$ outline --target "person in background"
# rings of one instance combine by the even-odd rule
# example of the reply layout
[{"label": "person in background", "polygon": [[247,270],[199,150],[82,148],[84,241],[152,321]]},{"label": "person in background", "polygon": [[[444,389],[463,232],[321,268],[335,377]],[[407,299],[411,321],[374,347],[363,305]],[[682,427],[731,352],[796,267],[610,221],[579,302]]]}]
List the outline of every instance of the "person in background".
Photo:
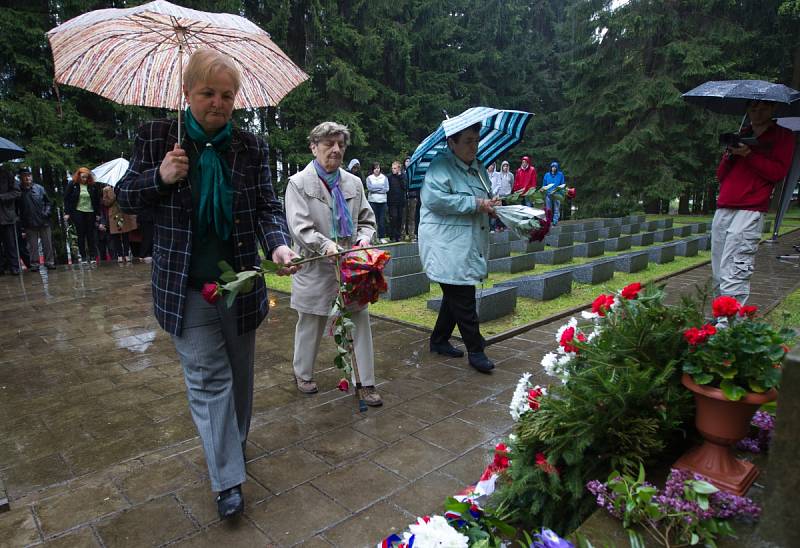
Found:
[{"label": "person in background", "polygon": [[745,304],[750,294],[750,279],[754,271],[755,259],[771,197],[775,184],[785,178],[790,168],[795,146],[795,138],[791,131],[778,125],[773,119],[776,103],[764,101],[751,101],[746,109],[749,122],[739,133],[744,137],[755,137],[758,144],[752,145],[741,144],[727,148],[718,166],[717,175],[720,185],[716,211],[711,226],[712,275],[713,291],[717,295],[734,297],[740,304]]},{"label": "person in background", "polygon": [[[358,179],[340,168],[350,137],[349,128],[336,122],[322,122],[312,129],[308,137],[310,148],[314,158],[303,170],[290,177],[285,196],[287,217],[295,251],[307,256],[332,255],[356,245],[362,247],[369,246],[375,232],[375,216],[364,195],[364,190]],[[339,289],[336,261],[323,259],[309,263],[293,278],[290,305],[298,314],[294,342],[293,367],[297,389],[304,394],[315,394],[319,389],[313,377],[314,365],[333,301]],[[368,307],[355,304],[349,308],[353,325],[354,352],[361,385],[356,387],[367,405],[382,406],[382,399],[375,386],[374,354]]]},{"label": "person in background", "polygon": [[[505,197],[511,194],[514,178],[513,174],[509,172],[510,165],[508,161],[501,162],[501,170],[490,175],[492,178],[492,195],[502,201]],[[494,230],[504,231],[505,226],[499,218],[495,217],[490,220]]]},{"label": "person in background", "polygon": [[99,218],[96,224],[96,230],[98,257],[98,263],[103,260],[110,261],[113,254],[111,237],[110,237],[107,213],[107,209],[104,205],[102,199],[106,188],[109,188],[109,185],[97,182],[101,198],[99,212]]},{"label": "person in background", "polygon": [[512,190],[515,193],[519,191],[525,192],[531,189],[537,188],[537,173],[531,162],[530,157],[524,155],[521,159],[521,166],[517,170],[514,179]]},{"label": "person in background", "polygon": [[16,200],[20,197],[21,192],[12,173],[7,170],[4,166],[0,166],[0,252],[0,276],[7,271],[13,275],[20,275],[20,257],[16,223],[18,218],[16,210]]},{"label": "person in background", "polygon": [[401,164],[398,160],[392,163],[391,173],[388,178],[389,181],[388,204],[390,227],[390,237],[392,242],[397,242],[401,240],[402,234],[402,227],[406,203],[406,189],[405,180],[401,172]]},{"label": "person in background", "polygon": [[372,172],[367,178],[366,185],[368,192],[368,201],[374,212],[376,219],[378,235],[382,243],[385,243],[386,233],[385,226],[385,222],[387,199],[389,188],[389,182],[387,177],[381,173],[381,165],[377,162],[372,165]]},{"label": "person in background", "polygon": [[565,183],[564,173],[560,170],[560,164],[556,161],[551,162],[549,171],[543,176],[542,187],[546,190],[545,201],[545,208],[553,210],[552,226],[557,225],[560,217],[560,201],[552,199],[551,195],[557,187]]},{"label": "person in background", "polygon": [[103,220],[108,229],[110,235],[111,247],[118,263],[126,263],[130,260],[132,260],[129,234],[137,228],[137,219],[136,215],[130,215],[122,212],[117,201],[114,187],[108,186],[103,189],[102,203],[103,207]]},{"label": "person in background", "polygon": [[347,171],[358,178],[362,181],[362,185],[366,183],[364,180],[361,173],[361,167],[360,162],[357,158],[352,158],[348,164]]},{"label": "person in background", "polygon": [[482,283],[488,275],[489,219],[500,200],[490,197],[491,190],[483,181],[488,180],[484,166],[476,159],[481,127],[480,122],[455,134],[447,139],[447,149],[435,156],[427,170],[421,192],[422,205],[419,238],[419,248],[424,270],[431,280],[440,284],[443,296],[437,320],[430,338],[430,351],[450,357],[462,357],[464,352],[452,346],[449,340],[457,324],[467,350],[469,364],[480,372],[487,373],[494,369],[494,363],[484,354],[485,339],[481,336],[476,306],[475,286]]},{"label": "person in background", "polygon": [[406,201],[403,232],[410,241],[416,240],[417,229],[419,222],[419,211],[420,207],[419,198],[419,188],[411,189],[408,170],[412,158],[406,156],[402,169],[402,174],[404,178],[406,191]]},{"label": "person in background", "polygon": [[92,173],[87,167],[80,167],[74,174],[66,189],[64,197],[65,221],[71,220],[77,231],[78,247],[81,259],[81,263],[96,262],[97,253],[96,238],[96,224],[99,220],[100,208],[100,199],[99,188],[96,184]]},{"label": "person in background", "polygon": [[21,225],[24,229],[26,236],[26,241],[31,262],[30,269],[36,272],[39,268],[39,247],[40,241],[44,255],[46,268],[52,269],[56,268],[50,221],[50,217],[52,210],[52,204],[43,186],[33,182],[32,175],[29,168],[21,168],[19,172],[21,195],[19,199]]}]

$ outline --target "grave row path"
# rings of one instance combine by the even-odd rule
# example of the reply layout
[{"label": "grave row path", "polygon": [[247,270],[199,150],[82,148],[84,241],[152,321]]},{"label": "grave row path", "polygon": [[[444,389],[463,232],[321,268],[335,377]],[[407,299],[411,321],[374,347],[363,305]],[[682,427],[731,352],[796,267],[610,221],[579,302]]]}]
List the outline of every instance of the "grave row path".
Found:
[{"label": "grave row path", "polygon": [[[512,426],[507,406],[520,373],[532,370],[534,382],[547,383],[538,361],[555,346],[554,334],[563,320],[555,321],[489,347],[488,353],[498,364],[493,375],[480,375],[462,359],[445,359],[428,353],[426,333],[377,318],[373,322],[377,373],[385,407],[358,415],[353,399],[334,389],[340,375],[330,367],[335,351],[329,339],[324,342],[315,373],[322,393],[308,397],[293,388],[291,365],[295,318],[286,296],[273,294],[274,309],[258,331],[253,425],[247,449],[246,514],[235,523],[218,523],[200,445],[188,411],[181,370],[169,337],[159,329],[152,315],[148,264],[0,277],[0,475],[11,509],[0,514],[0,546],[138,546],[167,544],[181,546],[374,546],[384,535],[401,530],[417,516],[441,510],[445,497],[474,482],[489,459],[489,450]],[[789,252],[800,236],[788,234],[776,245],[760,247],[751,303],[771,307],[793,289],[799,280],[796,265],[777,262],[773,256]],[[667,285],[673,299],[707,281],[711,270],[704,266],[672,278]]]}]

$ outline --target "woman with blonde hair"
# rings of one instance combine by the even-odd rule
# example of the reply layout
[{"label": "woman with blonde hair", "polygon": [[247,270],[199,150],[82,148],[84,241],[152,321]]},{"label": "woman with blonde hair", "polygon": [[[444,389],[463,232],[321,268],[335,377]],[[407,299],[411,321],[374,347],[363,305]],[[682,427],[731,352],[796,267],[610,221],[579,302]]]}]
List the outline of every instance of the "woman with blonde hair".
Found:
[{"label": "woman with blonde hair", "polygon": [[74,174],[65,191],[64,204],[65,211],[64,220],[69,221],[71,220],[77,231],[78,247],[82,264],[90,261],[94,264],[97,255],[96,236],[96,224],[100,218],[100,192],[92,173],[87,167],[80,167]]},{"label": "woman with blonde hair", "polygon": [[178,120],[156,120],[141,126],[135,141],[129,171],[117,187],[117,198],[124,214],[152,213],[154,225],[152,265],[152,291],[156,318],[164,330],[170,333],[183,369],[191,414],[201,438],[219,516],[226,520],[245,511],[241,485],[245,480],[245,446],[249,429],[253,398],[255,331],[268,314],[267,290],[262,276],[256,277],[252,291],[238,294],[231,308],[213,295],[204,295],[203,288],[221,277],[220,261],[227,261],[237,273],[260,265],[259,245],[267,258],[280,265],[279,274],[293,273],[298,267],[287,266],[294,257],[283,211],[272,186],[267,145],[261,138],[235,127],[231,120],[235,98],[241,86],[240,72],[228,57],[210,50],[198,50],[191,56],[184,73],[184,93],[188,105],[183,122],[186,138],[178,144]]}]

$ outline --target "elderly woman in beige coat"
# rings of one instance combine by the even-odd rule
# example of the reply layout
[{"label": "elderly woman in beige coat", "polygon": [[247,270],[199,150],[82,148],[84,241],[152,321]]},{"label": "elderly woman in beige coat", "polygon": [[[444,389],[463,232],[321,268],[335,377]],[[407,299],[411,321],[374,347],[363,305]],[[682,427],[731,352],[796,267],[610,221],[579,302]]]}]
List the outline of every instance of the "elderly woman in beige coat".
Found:
[{"label": "elderly woman in beige coat", "polygon": [[[304,256],[331,255],[355,245],[369,246],[376,229],[375,216],[366,198],[360,179],[340,167],[351,135],[347,127],[333,122],[324,122],[314,128],[308,138],[314,158],[302,171],[290,177],[285,196],[286,216],[296,252]],[[319,390],[313,378],[313,368],[332,304],[338,290],[336,267],[333,258],[310,262],[293,277],[290,307],[299,312],[295,335],[293,366],[298,390],[308,394],[315,393]],[[355,356],[362,388],[362,396],[367,405],[378,406],[383,402],[375,387],[373,344],[367,307],[356,307],[350,310],[355,327],[353,331]]]}]

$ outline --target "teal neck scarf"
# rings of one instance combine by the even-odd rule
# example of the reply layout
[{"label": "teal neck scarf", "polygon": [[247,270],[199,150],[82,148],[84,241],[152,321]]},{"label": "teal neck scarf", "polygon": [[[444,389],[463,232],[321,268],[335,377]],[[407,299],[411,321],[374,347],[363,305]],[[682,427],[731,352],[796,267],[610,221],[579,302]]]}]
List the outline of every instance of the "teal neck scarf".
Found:
[{"label": "teal neck scarf", "polygon": [[229,240],[232,228],[233,190],[230,183],[231,171],[223,156],[231,145],[232,125],[230,121],[213,137],[208,136],[187,107],[185,113],[185,124],[187,135],[202,148],[198,161],[198,174],[193,180],[193,184],[199,184],[199,199],[196,216],[198,234],[205,235],[211,226],[221,240]]}]

